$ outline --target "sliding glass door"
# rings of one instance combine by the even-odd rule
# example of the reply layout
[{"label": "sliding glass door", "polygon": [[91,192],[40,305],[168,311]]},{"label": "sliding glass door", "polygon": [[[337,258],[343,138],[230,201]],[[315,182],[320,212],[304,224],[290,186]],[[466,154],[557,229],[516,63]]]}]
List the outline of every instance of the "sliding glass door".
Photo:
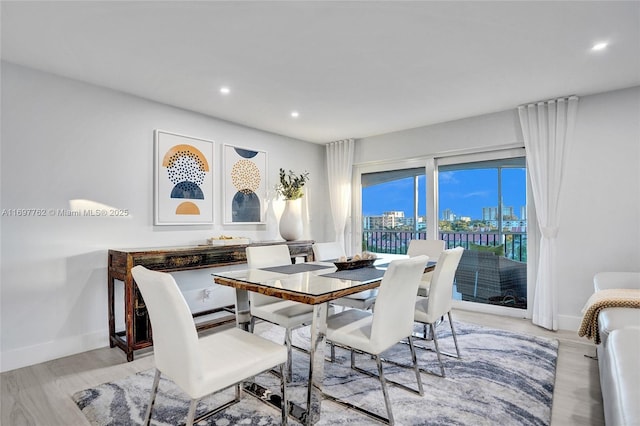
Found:
[{"label": "sliding glass door", "polygon": [[496,152],[408,160],[384,164],[358,166],[354,175],[354,189],[361,194],[354,202],[354,251],[370,251],[378,253],[406,254],[410,239],[443,239],[449,249],[460,245],[466,249],[456,275],[453,298],[468,306],[503,307],[525,310],[527,306],[527,174],[523,149],[510,149]]},{"label": "sliding glass door", "polygon": [[516,157],[479,161],[455,163],[453,158],[438,166],[438,206],[439,216],[438,227],[440,238],[445,241],[447,247],[462,246],[466,249],[456,274],[456,297],[466,301],[523,309],[527,308],[527,273],[526,266],[527,228],[526,205],[526,166],[524,157]]}]

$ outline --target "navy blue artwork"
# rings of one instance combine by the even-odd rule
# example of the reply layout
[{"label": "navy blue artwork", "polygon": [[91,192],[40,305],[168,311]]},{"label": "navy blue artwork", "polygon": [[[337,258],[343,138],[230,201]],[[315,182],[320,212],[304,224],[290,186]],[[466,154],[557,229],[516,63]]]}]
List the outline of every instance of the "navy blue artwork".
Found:
[{"label": "navy blue artwork", "polygon": [[261,218],[261,213],[260,198],[252,191],[247,190],[243,191],[240,191],[235,194],[232,201],[232,222],[260,222]]},{"label": "navy blue artwork", "polygon": [[188,181],[184,181],[177,184],[173,189],[171,193],[171,198],[201,199],[204,199],[204,195],[200,187],[196,184]]},{"label": "navy blue artwork", "polygon": [[237,154],[244,158],[252,158],[254,157],[259,153],[256,151],[247,150],[239,148],[234,148]]}]

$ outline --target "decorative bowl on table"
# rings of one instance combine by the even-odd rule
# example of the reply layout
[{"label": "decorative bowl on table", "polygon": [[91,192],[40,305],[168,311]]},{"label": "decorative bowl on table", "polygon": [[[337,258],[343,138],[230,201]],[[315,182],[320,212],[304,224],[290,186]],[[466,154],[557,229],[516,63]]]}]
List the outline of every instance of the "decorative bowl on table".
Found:
[{"label": "decorative bowl on table", "polygon": [[364,253],[363,255],[356,255],[350,258],[341,258],[337,261],[333,262],[337,269],[338,270],[349,270],[363,268],[368,267],[372,267],[376,259],[376,255]]}]

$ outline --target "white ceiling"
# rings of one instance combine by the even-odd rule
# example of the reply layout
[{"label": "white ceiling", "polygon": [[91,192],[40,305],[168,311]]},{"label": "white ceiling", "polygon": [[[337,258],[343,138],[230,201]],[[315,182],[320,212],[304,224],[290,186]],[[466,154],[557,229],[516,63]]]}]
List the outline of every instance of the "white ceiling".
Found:
[{"label": "white ceiling", "polygon": [[[1,2],[1,55],[4,60],[110,88],[275,133],[318,143],[353,137],[358,138],[513,108],[519,104],[571,94],[584,95],[640,84],[640,2],[526,1],[499,2],[371,1],[228,2],[213,1]],[[589,50],[598,41],[610,42],[607,50],[595,53]],[[222,97],[219,86],[230,86],[231,94]],[[297,120],[289,117],[292,110],[300,111]]]}]

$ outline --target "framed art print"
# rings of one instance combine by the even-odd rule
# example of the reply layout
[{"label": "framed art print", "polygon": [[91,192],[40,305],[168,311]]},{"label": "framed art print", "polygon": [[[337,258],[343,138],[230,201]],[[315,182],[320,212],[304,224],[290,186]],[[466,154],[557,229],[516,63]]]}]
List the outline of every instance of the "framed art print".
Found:
[{"label": "framed art print", "polygon": [[155,190],[154,225],[190,225],[213,224],[214,189],[213,180],[213,164],[214,142],[206,140],[159,130],[155,130],[154,134],[155,144]]},{"label": "framed art print", "polygon": [[266,202],[267,184],[266,180],[267,160],[267,152],[247,149],[224,144],[224,165],[223,169],[224,181],[224,224],[261,224],[266,223]]}]

